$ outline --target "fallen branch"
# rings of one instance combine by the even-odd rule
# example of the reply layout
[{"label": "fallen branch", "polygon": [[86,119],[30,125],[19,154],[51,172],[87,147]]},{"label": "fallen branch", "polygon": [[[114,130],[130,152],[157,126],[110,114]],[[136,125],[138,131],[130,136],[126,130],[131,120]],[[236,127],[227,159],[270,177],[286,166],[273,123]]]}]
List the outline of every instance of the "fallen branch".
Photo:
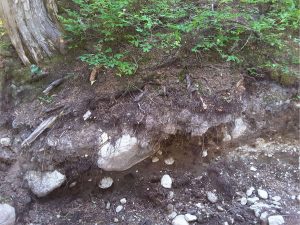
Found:
[{"label": "fallen branch", "polygon": [[52,116],[50,117],[46,120],[41,123],[29,136],[29,137],[24,140],[21,145],[22,147],[27,146],[28,146],[33,142],[48,128],[52,126],[59,116],[60,115],[55,115],[57,116]]}]

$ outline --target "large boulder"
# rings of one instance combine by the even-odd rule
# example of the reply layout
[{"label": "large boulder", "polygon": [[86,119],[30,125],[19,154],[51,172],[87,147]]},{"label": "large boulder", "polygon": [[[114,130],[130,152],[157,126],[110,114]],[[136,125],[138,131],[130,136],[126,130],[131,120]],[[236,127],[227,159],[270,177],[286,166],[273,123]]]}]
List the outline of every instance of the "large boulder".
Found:
[{"label": "large boulder", "polygon": [[98,153],[98,159],[97,163],[99,168],[108,171],[123,171],[129,168],[137,163],[141,161],[150,155],[152,151],[149,147],[147,142],[138,140],[137,137],[131,136],[129,134],[125,134],[118,138],[115,143],[111,142],[105,143],[100,149]]},{"label": "large boulder", "polygon": [[39,197],[43,197],[62,185],[66,179],[65,175],[62,174],[56,170],[52,172],[28,171],[25,175],[25,180],[27,180],[29,186],[32,192]]}]

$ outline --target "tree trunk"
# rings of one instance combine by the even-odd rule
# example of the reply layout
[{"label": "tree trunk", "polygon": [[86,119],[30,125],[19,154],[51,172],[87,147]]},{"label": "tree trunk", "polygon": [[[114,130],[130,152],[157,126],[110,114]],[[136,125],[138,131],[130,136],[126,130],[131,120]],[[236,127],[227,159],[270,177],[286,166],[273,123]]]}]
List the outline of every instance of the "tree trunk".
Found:
[{"label": "tree trunk", "polygon": [[10,37],[11,41],[23,63],[27,65],[32,62],[39,63],[43,58],[51,56],[59,51],[63,51],[63,43],[57,20],[57,8],[55,0],[0,0],[0,15],[4,23],[4,25]]}]

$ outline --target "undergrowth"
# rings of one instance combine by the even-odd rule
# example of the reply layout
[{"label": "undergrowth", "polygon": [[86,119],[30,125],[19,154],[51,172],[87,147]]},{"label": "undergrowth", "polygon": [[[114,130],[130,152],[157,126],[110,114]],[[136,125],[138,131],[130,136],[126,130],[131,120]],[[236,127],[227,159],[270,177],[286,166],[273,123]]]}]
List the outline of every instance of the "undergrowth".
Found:
[{"label": "undergrowth", "polygon": [[159,50],[171,54],[183,48],[188,48],[191,54],[217,54],[219,60],[231,62],[245,66],[254,77],[259,69],[270,69],[289,74],[295,73],[288,68],[290,64],[299,64],[298,52],[299,44],[299,23],[300,19],[299,2],[295,0],[230,0],[208,1],[178,0],[71,0],[75,3],[73,8],[65,9],[65,14],[60,17],[67,35],[66,37],[71,47],[75,48],[87,44],[94,43],[93,50],[81,56],[81,60],[93,67],[115,68],[118,75],[131,75],[135,73],[138,67],[138,60],[132,56],[137,54],[140,59],[146,56],[150,51]]}]

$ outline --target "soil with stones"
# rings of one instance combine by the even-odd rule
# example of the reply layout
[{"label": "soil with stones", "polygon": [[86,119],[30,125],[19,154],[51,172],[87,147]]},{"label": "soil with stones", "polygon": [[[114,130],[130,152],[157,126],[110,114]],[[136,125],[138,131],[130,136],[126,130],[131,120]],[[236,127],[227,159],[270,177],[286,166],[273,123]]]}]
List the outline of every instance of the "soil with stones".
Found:
[{"label": "soil with stones", "polygon": [[[142,68],[140,73],[131,78],[120,78],[113,76],[112,71],[99,71],[97,82],[91,86],[89,80],[90,70],[82,63],[67,58],[47,69],[50,75],[38,81],[29,76],[20,81],[8,77],[9,69],[2,80],[1,103],[0,137],[3,142],[0,147],[0,203],[8,203],[16,208],[16,224],[99,224],[124,224],[150,225],[176,224],[176,215],[183,215],[191,220],[188,224],[268,224],[268,217],[275,215],[281,215],[287,225],[300,223],[299,190],[299,101],[294,98],[297,94],[297,87],[282,87],[268,80],[254,80],[242,71],[232,68],[226,64],[208,64],[188,66],[175,62],[171,65]],[[32,170],[40,172],[58,170],[66,176],[64,184],[44,197],[39,198],[31,192],[25,174]],[[54,122],[29,143],[28,139],[37,127],[49,118],[55,118]],[[117,144],[123,143],[125,138],[135,143],[125,145],[134,155],[119,156]],[[63,83],[48,95],[41,94],[49,83],[64,77]],[[105,190],[98,187],[103,177],[112,177],[113,186]],[[103,153],[103,139],[107,139],[114,153],[104,158]],[[162,187],[161,180],[166,173],[172,180],[171,188]]]}]

